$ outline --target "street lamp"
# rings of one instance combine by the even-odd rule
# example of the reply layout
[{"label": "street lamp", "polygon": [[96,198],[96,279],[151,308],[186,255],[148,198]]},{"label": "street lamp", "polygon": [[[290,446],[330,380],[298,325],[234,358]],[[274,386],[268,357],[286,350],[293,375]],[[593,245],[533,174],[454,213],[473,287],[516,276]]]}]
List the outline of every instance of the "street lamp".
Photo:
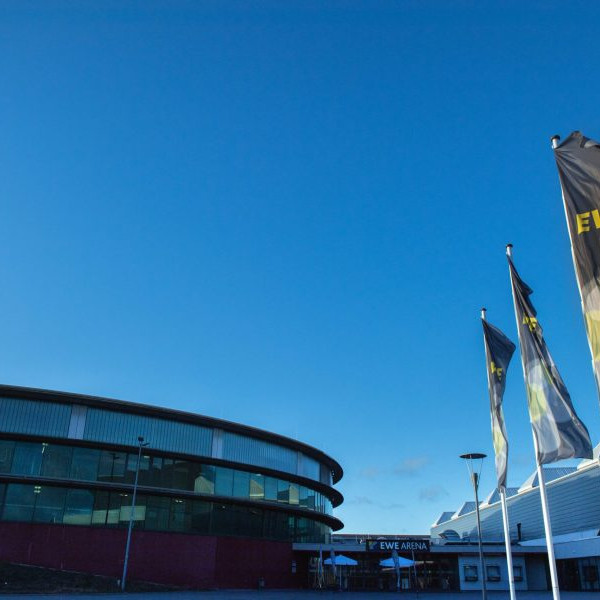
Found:
[{"label": "street lamp", "polygon": [[121,581],[121,592],[125,591],[127,571],[131,538],[133,523],[137,490],[140,465],[142,448],[148,446],[150,443],[144,443],[144,438],[140,435],[138,438],[138,452],[136,469],[132,499],[131,510],[129,521],[126,545],[123,569]]},{"label": "street lamp", "polygon": [[482,586],[482,600],[487,600],[486,575],[484,568],[484,561],[482,545],[482,540],[480,516],[478,494],[478,490],[482,465],[486,455],[481,453],[467,453],[459,456],[463,459],[467,461],[467,466],[474,490],[477,522],[479,555]]}]

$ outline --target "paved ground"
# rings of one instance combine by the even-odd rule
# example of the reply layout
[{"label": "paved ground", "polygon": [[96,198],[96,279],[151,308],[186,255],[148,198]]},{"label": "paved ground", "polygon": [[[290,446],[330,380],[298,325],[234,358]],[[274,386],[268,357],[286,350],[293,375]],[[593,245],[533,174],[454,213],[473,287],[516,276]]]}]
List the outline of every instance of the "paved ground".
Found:
[{"label": "paved ground", "polygon": [[[251,600],[341,600],[345,598],[349,600],[391,600],[396,597],[400,600],[480,600],[481,596],[480,592],[444,593],[422,593],[418,595],[410,592],[395,593],[391,592],[321,592],[299,591],[215,591],[213,592],[188,592],[125,594],[60,594],[50,595],[0,594],[1,599],[22,600],[26,598],[61,600],[195,600],[242,600],[247,598]],[[599,600],[598,592],[561,592],[561,600]],[[552,600],[551,592],[518,592],[516,600]],[[508,592],[488,592],[489,600],[502,600],[510,598]]]}]

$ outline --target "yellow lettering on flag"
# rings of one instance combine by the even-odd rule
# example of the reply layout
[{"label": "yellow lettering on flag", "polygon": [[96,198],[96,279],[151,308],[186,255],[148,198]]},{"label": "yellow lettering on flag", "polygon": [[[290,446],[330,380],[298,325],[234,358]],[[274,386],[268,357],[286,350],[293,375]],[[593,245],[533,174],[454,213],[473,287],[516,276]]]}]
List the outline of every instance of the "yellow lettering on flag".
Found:
[{"label": "yellow lettering on flag", "polygon": [[589,218],[590,220],[590,212],[583,212],[585,213],[580,213],[576,215],[577,229],[577,233],[579,234],[590,231]]},{"label": "yellow lettering on flag", "polygon": [[600,311],[589,311],[585,313],[585,318],[589,340],[593,356],[594,361],[600,360]]},{"label": "yellow lettering on flag", "polygon": [[529,317],[525,315],[523,319],[523,324],[527,324],[530,330],[530,331],[534,331],[536,329],[537,325],[537,318],[532,316],[533,317]]},{"label": "yellow lettering on flag", "polygon": [[492,360],[491,365],[491,370],[492,374],[496,374],[499,380],[501,380],[502,376],[502,373],[503,369],[499,367],[498,368]]}]

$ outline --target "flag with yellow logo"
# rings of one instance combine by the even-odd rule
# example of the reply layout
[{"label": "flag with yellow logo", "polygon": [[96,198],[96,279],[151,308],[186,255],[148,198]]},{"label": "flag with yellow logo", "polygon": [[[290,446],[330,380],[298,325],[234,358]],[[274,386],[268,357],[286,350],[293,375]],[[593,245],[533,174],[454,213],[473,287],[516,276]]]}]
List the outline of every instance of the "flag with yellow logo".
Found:
[{"label": "flag with yellow logo", "polygon": [[508,449],[508,443],[504,420],[502,405],[506,379],[506,375],[509,364],[516,347],[502,332],[482,318],[487,370],[493,443],[495,454],[495,464],[498,484],[497,489],[506,488]]},{"label": "flag with yellow logo", "polygon": [[545,464],[568,458],[592,458],[592,446],[588,431],[575,412],[570,396],[545,343],[542,329],[538,320],[536,311],[529,297],[533,292],[518,274],[510,257],[509,266],[519,332],[519,338],[527,395],[530,418],[536,442],[538,464]]},{"label": "flag with yellow logo", "polygon": [[600,144],[583,136],[580,132],[574,132],[554,149],[562,189],[576,275],[581,298],[585,324],[592,357],[597,386],[600,392]]}]

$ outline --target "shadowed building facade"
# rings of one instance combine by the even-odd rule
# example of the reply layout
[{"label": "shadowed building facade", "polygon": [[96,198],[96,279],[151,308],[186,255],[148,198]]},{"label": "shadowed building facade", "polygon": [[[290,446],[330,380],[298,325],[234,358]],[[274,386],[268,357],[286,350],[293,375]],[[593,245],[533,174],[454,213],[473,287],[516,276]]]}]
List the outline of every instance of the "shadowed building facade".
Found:
[{"label": "shadowed building facade", "polygon": [[344,525],[331,513],[344,499],[333,486],[343,475],[341,465],[319,450],[283,436],[234,423],[178,411],[82,395],[0,385],[0,560],[120,577],[123,564],[126,530],[132,513],[131,504],[138,457],[138,436],[148,442],[141,455],[128,578],[202,588],[255,587],[261,578],[268,587],[298,587],[307,579],[302,564],[296,564],[292,548],[294,542],[329,543],[331,533]]}]

